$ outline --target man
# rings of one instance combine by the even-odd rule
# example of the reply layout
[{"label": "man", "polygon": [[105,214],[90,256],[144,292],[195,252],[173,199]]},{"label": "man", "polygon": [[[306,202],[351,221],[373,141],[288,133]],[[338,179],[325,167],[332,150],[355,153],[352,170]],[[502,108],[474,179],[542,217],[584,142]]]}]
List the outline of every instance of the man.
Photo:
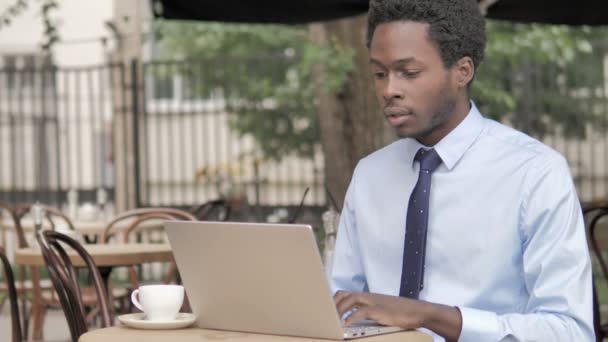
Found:
[{"label": "man", "polygon": [[371,0],[369,13],[368,42],[371,69],[375,79],[375,88],[385,116],[401,139],[361,160],[354,172],[342,213],[331,277],[337,307],[347,325],[363,318],[369,318],[382,324],[430,330],[438,340],[461,341],[593,341],[591,270],[580,206],[566,161],[555,151],[524,134],[483,117],[469,98],[469,89],[482,58],[485,44],[484,21],[474,0]]}]

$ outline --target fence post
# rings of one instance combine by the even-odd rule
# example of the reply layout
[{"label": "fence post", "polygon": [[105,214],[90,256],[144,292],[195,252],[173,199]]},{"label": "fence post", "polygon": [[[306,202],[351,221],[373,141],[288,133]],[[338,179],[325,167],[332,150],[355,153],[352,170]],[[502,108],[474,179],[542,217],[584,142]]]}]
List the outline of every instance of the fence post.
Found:
[{"label": "fence post", "polygon": [[139,67],[139,62],[135,58],[131,60],[131,77],[132,81],[131,83],[133,123],[133,172],[134,192],[135,208],[140,207],[142,203],[141,198],[140,169],[140,148],[139,129],[140,122],[139,118],[140,110],[140,102],[139,91],[141,90],[142,82],[140,82]]}]

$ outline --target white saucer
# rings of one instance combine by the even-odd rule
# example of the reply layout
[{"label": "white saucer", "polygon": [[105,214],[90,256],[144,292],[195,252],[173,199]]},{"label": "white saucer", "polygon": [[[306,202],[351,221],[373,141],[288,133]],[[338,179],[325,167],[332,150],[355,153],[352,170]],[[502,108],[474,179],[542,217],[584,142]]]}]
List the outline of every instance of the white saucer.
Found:
[{"label": "white saucer", "polygon": [[133,314],[128,314],[117,316],[118,320],[123,324],[129,327],[140,329],[150,329],[154,330],[167,329],[178,329],[187,327],[191,325],[195,322],[195,318],[194,314],[188,313],[178,313],[175,320],[167,321],[150,321],[145,319],[145,313],[135,313]]}]

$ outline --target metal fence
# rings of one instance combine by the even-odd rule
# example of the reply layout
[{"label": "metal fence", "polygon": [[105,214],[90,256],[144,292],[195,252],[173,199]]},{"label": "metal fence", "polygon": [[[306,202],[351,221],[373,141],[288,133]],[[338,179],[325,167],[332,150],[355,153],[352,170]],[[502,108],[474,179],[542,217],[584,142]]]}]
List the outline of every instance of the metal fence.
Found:
[{"label": "metal fence", "polygon": [[192,206],[223,196],[241,196],[253,207],[286,207],[298,205],[306,187],[312,188],[304,205],[318,207],[326,204],[322,178],[323,160],[319,151],[311,159],[288,155],[279,162],[263,159],[253,139],[235,132],[228,123],[237,115],[226,108],[226,100],[219,96],[237,83],[237,78],[209,87],[212,91],[195,92],[204,83],[204,75],[196,79],[186,77],[197,70],[231,68],[230,64],[220,61],[183,62],[134,62],[130,64],[116,64],[82,68],[37,68],[0,70],[0,199],[14,203],[36,201],[66,206],[69,193],[76,193],[79,202],[98,202],[101,197],[109,197],[110,207],[135,193],[135,206]]},{"label": "metal fence", "polygon": [[[231,108],[230,102],[244,92],[243,79],[251,76],[224,71],[238,65],[245,66],[271,79],[281,79],[283,70],[276,65],[286,62],[285,58],[272,57],[264,59],[149,62],[143,65],[145,88],[145,97],[139,123],[142,133],[138,142],[142,156],[140,182],[143,186],[141,193],[142,201],[156,205],[196,203],[204,199],[231,196],[245,196],[253,205],[276,206],[298,205],[307,186],[312,189],[305,203],[311,205],[325,205],[325,195],[323,183],[323,158],[319,147],[312,158],[285,155],[280,162],[264,158],[258,145],[251,135],[243,135],[231,127],[233,122],[240,119],[239,113]],[[262,112],[258,120],[270,120]]]},{"label": "metal fence", "polygon": [[114,188],[111,140],[110,132],[115,112],[112,107],[112,95],[115,91],[112,87],[111,79],[119,76],[125,69],[118,65],[98,66],[100,67],[58,69],[54,68],[6,69],[0,70],[0,199],[12,202],[25,202],[37,200],[49,203],[60,204],[65,202],[68,190],[75,189],[83,201],[94,201],[98,189],[105,189],[112,194]]},{"label": "metal fence", "polygon": [[[230,109],[226,94],[240,94],[239,82],[248,76],[247,71],[240,74],[217,71],[234,70],[238,64],[258,73],[282,77],[285,69],[276,66],[290,61],[273,60],[241,61],[216,59],[201,61],[175,61],[104,65],[87,68],[16,68],[0,70],[0,199],[15,203],[36,200],[64,206],[70,189],[76,191],[80,202],[97,202],[101,193],[106,193],[112,202],[129,202],[120,196],[134,196],[136,206],[190,206],[229,194],[242,196],[254,207],[297,206],[306,187],[312,187],[305,205],[322,207],[326,202],[323,180],[323,157],[318,146],[312,159],[286,155],[280,163],[262,158],[258,145],[250,136],[240,134],[231,128],[233,120],[239,120],[238,114]],[[608,139],[606,133],[608,113],[608,59],[604,57],[592,74],[578,74],[574,83],[567,84],[562,81],[563,70],[548,70],[541,65],[529,64],[525,70],[520,68],[506,85],[514,92],[522,92],[522,101],[512,121],[515,125],[539,121],[548,123],[539,138],[563,153],[569,160],[581,200],[589,200],[606,197],[608,193]],[[560,122],[546,121],[546,113],[559,107],[549,108],[538,99],[554,90],[564,98],[576,99],[576,110],[568,109],[568,117]],[[586,121],[573,135],[569,127]]]}]

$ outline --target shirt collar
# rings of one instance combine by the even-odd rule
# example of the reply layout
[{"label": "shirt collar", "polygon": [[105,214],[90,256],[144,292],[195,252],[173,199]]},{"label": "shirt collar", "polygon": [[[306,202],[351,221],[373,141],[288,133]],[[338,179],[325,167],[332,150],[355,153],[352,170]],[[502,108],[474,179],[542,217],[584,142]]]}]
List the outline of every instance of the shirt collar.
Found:
[{"label": "shirt collar", "polygon": [[453,168],[481,133],[484,125],[483,117],[476,106],[471,100],[471,109],[462,122],[446,136],[433,147],[426,146],[422,144],[415,139],[411,138],[405,139],[407,154],[410,164],[413,165],[416,152],[421,148],[429,149],[434,148],[442,159],[444,165],[451,171]]}]

